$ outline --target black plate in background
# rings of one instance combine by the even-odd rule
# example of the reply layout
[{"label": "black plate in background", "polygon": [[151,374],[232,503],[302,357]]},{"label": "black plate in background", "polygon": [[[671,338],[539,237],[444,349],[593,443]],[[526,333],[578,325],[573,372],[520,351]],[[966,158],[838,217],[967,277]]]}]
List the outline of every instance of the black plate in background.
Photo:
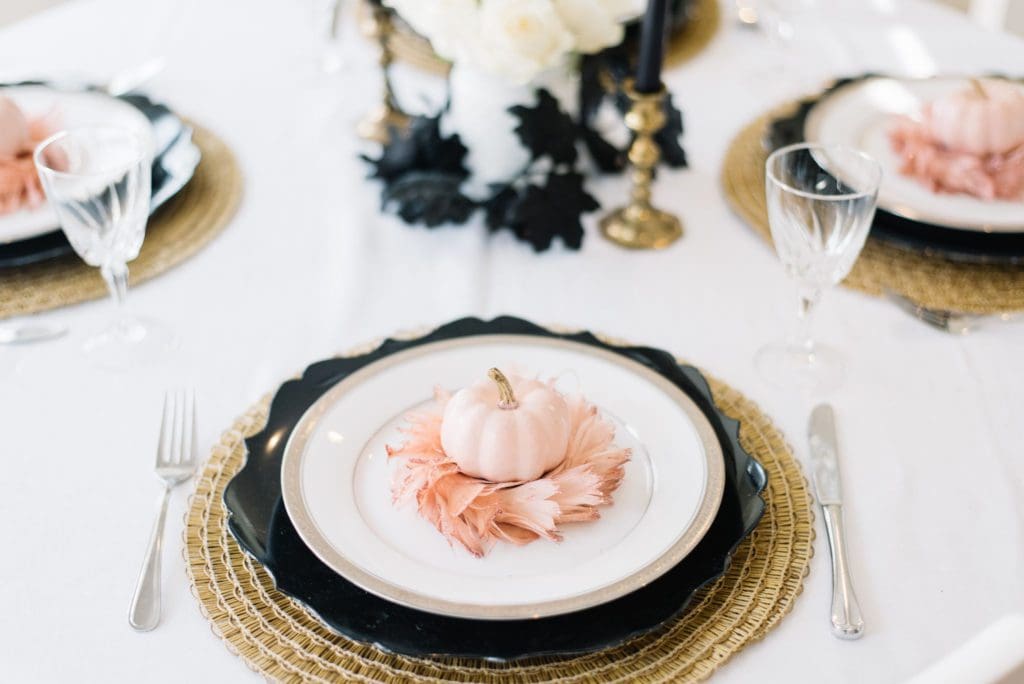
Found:
[{"label": "black plate in background", "polygon": [[[156,151],[151,171],[152,194],[157,197],[165,184],[172,180],[171,173],[165,166],[165,156],[172,146],[180,144],[184,136],[191,137],[191,130],[165,105],[153,102],[149,97],[138,93],[130,93],[116,97],[140,111],[150,122],[154,129]],[[73,254],[73,249],[60,228],[31,238],[0,244],[0,269],[18,267]],[[45,86],[60,90],[74,89],[100,92],[99,88],[94,86],[58,84],[41,81],[23,81],[12,83],[0,83],[0,93],[5,87],[24,86]],[[151,207],[151,214],[161,207],[161,202]],[[173,195],[163,198],[165,203]]]},{"label": "black plate in background", "polygon": [[[631,637],[655,628],[683,610],[697,589],[721,575],[728,566],[734,548],[757,524],[765,509],[760,494],[766,483],[766,472],[738,443],[739,423],[723,415],[713,403],[707,383],[695,368],[679,366],[669,353],[647,347],[616,347],[605,344],[589,333],[557,334],[522,319],[504,317],[488,321],[466,317],[415,340],[388,340],[379,348],[363,356],[325,360],[307,368],[301,379],[284,383],[273,399],[266,428],[246,441],[248,456],[245,465],[227,486],[223,499],[230,514],[229,528],[242,547],[268,569],[280,590],[307,605],[330,628],[357,641],[374,644],[386,650],[414,656],[447,655],[506,660],[542,655],[581,653],[617,645]],[[574,613],[532,620],[482,621],[442,616],[393,604],[354,585],[325,566],[303,543],[288,518],[280,493],[280,466],[289,435],[306,410],[335,384],[358,369],[397,352],[436,341],[490,334],[514,334],[566,339],[621,354],[663,375],[693,399],[710,421],[723,448],[726,478],[722,504],[707,534],[683,561],[646,587],[608,603]]]},{"label": "black plate in background", "polygon": [[[1024,225],[1019,233],[988,233],[956,229],[910,220],[878,208],[870,233],[871,237],[906,250],[955,261],[988,264],[1024,264]],[[765,142],[767,149],[771,151],[786,145],[805,141],[805,125],[808,114],[815,105],[845,86],[878,76],[876,73],[838,80],[819,95],[803,100],[793,114],[776,120],[770,126]]]}]

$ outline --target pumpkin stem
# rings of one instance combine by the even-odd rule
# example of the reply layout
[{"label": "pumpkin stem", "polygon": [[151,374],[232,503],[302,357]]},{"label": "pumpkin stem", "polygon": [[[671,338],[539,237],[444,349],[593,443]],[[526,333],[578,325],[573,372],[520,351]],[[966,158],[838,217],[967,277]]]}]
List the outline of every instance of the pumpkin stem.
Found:
[{"label": "pumpkin stem", "polygon": [[499,395],[498,407],[502,409],[511,410],[517,408],[519,404],[515,397],[510,383],[505,375],[497,368],[490,368],[487,375],[497,384]]},{"label": "pumpkin stem", "polygon": [[975,78],[971,78],[970,81],[976,93],[980,95],[984,99],[988,99],[988,95],[983,85],[979,79]]}]

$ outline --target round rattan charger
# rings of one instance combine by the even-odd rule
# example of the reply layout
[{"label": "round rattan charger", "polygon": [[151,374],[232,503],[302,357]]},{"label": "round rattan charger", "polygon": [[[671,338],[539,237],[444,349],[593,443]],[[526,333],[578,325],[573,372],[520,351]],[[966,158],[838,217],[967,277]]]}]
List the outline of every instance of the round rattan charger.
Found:
[{"label": "round rattan charger", "polygon": [[[869,238],[850,275],[843,281],[843,285],[873,295],[881,295],[888,291],[902,295],[925,307],[944,310],[983,313],[995,313],[1024,309],[1024,266],[958,263],[901,249]],[[726,197],[734,210],[766,240],[771,241],[766,205],[764,168],[768,153],[763,143],[768,125],[785,110],[781,109],[759,118],[744,128],[731,143],[723,163],[721,180]]]},{"label": "round rattan charger", "polygon": [[[717,406],[741,423],[740,437],[743,446],[761,462],[768,473],[765,515],[753,533],[740,545],[726,574],[697,594],[688,611],[660,629],[612,649],[576,657],[497,664],[465,659],[419,659],[390,654],[331,632],[298,603],[275,590],[273,580],[261,566],[244,553],[226,528],[226,512],[222,497],[225,486],[245,461],[243,439],[259,431],[266,422],[270,395],[253,406],[221,436],[199,478],[186,517],[184,554],[193,592],[216,634],[252,669],[271,680],[291,682],[359,681],[364,682],[542,682],[547,681],[674,682],[703,680],[746,645],[763,637],[788,613],[802,588],[813,551],[813,512],[805,478],[781,434],[755,404],[724,383],[708,376]],[[372,345],[351,352],[366,353]]]},{"label": "round rattan charger", "polygon": [[[696,0],[692,7],[687,21],[682,28],[670,37],[665,56],[666,66],[671,67],[681,64],[698,54],[708,45],[718,30],[722,18],[718,0]],[[388,45],[397,59],[430,73],[441,75],[446,75],[450,67],[449,63],[437,57],[427,40],[401,24],[399,30],[390,35]],[[364,7],[359,7],[364,16],[366,12]]]},{"label": "round rattan charger", "polygon": [[[213,239],[229,223],[242,197],[242,175],[233,154],[225,143],[208,130],[194,125],[193,139],[203,155],[193,177],[186,186],[151,217],[143,246],[138,257],[129,264],[131,286],[150,279],[187,259]],[[0,270],[0,319],[43,311],[108,296],[108,292],[98,269],[88,266],[77,255],[71,254],[64,257],[22,267]]]}]

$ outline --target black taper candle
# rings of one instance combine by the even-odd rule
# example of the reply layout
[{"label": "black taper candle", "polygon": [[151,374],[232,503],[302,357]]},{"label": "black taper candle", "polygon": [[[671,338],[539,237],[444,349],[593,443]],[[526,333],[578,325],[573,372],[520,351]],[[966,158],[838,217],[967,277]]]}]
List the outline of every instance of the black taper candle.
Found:
[{"label": "black taper candle", "polygon": [[637,93],[655,93],[661,89],[661,70],[664,52],[665,30],[668,13],[668,7],[667,0],[649,0],[646,13],[643,19],[637,71],[634,86]]}]

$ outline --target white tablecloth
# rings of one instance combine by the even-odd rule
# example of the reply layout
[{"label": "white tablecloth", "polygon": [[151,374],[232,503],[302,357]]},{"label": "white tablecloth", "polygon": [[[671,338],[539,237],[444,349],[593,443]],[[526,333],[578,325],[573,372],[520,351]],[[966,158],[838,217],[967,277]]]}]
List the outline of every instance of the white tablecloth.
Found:
[{"label": "white tablecloth", "polygon": [[[29,348],[0,348],[0,459],[3,487],[0,499],[0,679],[7,681],[250,681],[254,677],[211,633],[190,594],[179,553],[185,490],[174,496],[165,566],[163,624],[152,634],[135,634],[126,623],[126,609],[152,520],[158,486],[151,469],[163,388],[172,383],[196,385],[200,399],[201,439],[204,448],[249,404],[309,362],[375,336],[468,315],[508,314],[602,331],[672,350],[715,373],[760,403],[784,431],[802,460],[810,400],[762,384],[751,361],[758,346],[781,335],[794,309],[793,293],[771,249],[730,213],[718,188],[720,164],[727,143],[740,126],[787,94],[770,78],[744,76],[744,70],[764,69],[765,41],[727,25],[707,51],[666,77],[685,111],[690,170],[662,174],[656,197],[686,220],[686,238],[664,253],[623,253],[596,235],[591,214],[585,246],[579,254],[559,248],[538,256],[507,234],[491,236],[478,224],[427,231],[379,214],[378,188],[366,182],[351,127],[378,88],[370,52],[357,46],[350,51],[351,68],[331,82],[312,75],[309,23],[303,2],[96,0],[72,3],[0,31],[0,68],[12,75],[85,74],[99,79],[159,53],[168,56],[167,70],[151,84],[151,91],[224,137],[238,154],[247,179],[244,205],[224,234],[190,261],[129,293],[135,307],[167,321],[183,337],[181,356],[166,369],[121,377],[92,371],[76,352],[82,336],[105,321],[111,305],[100,301],[46,315],[72,325],[71,338]],[[779,681],[897,682],[922,669],[1006,612],[1024,610],[1024,325],[958,338],[930,330],[883,301],[840,289],[824,301],[817,331],[847,352],[849,380],[831,399],[839,415],[852,567],[869,628],[860,642],[838,642],[827,629],[830,580],[824,535],[820,529],[811,573],[793,611],[764,641],[746,648],[715,676],[720,682]],[[792,49],[826,48],[816,67],[838,72],[1024,71],[1024,42],[978,31],[960,17],[918,1],[877,0],[868,12],[832,14],[828,33],[806,35]],[[626,197],[625,179],[609,177],[593,184],[608,206]],[[404,71],[405,91],[418,84]]]}]

